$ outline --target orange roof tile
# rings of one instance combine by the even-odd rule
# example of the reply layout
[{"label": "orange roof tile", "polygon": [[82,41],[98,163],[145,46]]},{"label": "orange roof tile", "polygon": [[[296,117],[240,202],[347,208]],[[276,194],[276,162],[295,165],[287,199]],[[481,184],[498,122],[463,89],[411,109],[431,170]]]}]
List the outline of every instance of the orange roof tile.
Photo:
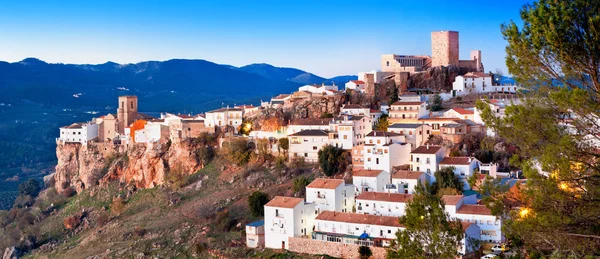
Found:
[{"label": "orange roof tile", "polygon": [[413,196],[412,194],[390,193],[368,192],[363,192],[354,199],[356,199],[377,201],[396,202],[402,203],[406,203],[411,201]]},{"label": "orange roof tile", "polygon": [[461,108],[452,108],[452,110],[453,110],[460,114],[465,115],[469,115],[474,114],[474,111],[473,110],[469,110]]},{"label": "orange roof tile", "polygon": [[364,81],[358,80],[352,80],[350,81],[356,84],[364,84]]},{"label": "orange roof tile", "polygon": [[306,188],[310,188],[331,189],[335,189],[340,185],[344,184],[346,182],[342,179],[333,179],[321,178],[317,178],[308,185],[307,184]]},{"label": "orange roof tile", "polygon": [[322,211],[316,218],[316,220],[320,220],[340,222],[360,224],[377,225],[383,226],[398,227],[404,228],[399,222],[399,217],[381,216],[363,214],[349,213],[326,211]]},{"label": "orange roof tile", "polygon": [[457,205],[459,201],[463,198],[463,195],[443,195],[442,198],[441,198],[445,205]]},{"label": "orange roof tile", "polygon": [[281,196],[277,196],[268,202],[265,206],[272,207],[289,208],[293,208],[299,204],[299,203],[304,202],[304,198],[287,197]]},{"label": "orange roof tile", "polygon": [[486,215],[492,215],[491,210],[484,205],[479,205],[463,204],[457,211],[457,213],[463,214],[467,214]]},{"label": "orange roof tile", "polygon": [[376,177],[384,171],[382,170],[359,170],[361,171],[357,171],[353,172],[353,176],[364,177]]},{"label": "orange roof tile", "polygon": [[438,152],[442,147],[440,146],[422,145],[424,146],[420,146],[411,152],[411,154],[434,154]]},{"label": "orange roof tile", "polygon": [[394,179],[419,179],[424,173],[425,172],[417,171],[412,171],[404,170],[400,170],[393,174],[392,177]]},{"label": "orange roof tile", "polygon": [[406,102],[398,101],[394,103],[393,102],[392,106],[403,105],[405,105],[414,106],[423,104],[424,102],[421,101],[417,102]]},{"label": "orange roof tile", "polygon": [[440,165],[467,165],[471,164],[472,158],[468,157],[444,157],[440,163]]}]

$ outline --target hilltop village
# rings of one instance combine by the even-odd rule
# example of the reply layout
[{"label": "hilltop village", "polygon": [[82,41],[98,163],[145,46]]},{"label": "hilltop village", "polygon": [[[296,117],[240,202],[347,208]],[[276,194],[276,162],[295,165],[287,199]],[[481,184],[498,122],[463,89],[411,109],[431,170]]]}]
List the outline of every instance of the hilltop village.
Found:
[{"label": "hilltop village", "polygon": [[[358,79],[347,82],[343,88],[336,85],[304,85],[292,93],[283,93],[257,105],[230,105],[200,114],[183,114],[161,113],[159,118],[139,112],[138,106],[143,107],[136,96],[119,96],[117,113],[62,127],[57,142],[59,150],[65,146],[75,144],[83,149],[97,147],[109,148],[123,152],[140,145],[151,147],[181,143],[205,133],[217,135],[219,145],[240,137],[255,145],[260,139],[268,142],[268,152],[280,153],[282,138],[289,143],[286,153],[288,161],[301,160],[306,163],[318,163],[319,151],[329,145],[343,150],[349,155],[349,167],[343,176],[316,178],[305,188],[305,197],[274,196],[264,207],[264,220],[246,225],[247,246],[289,250],[300,253],[358,258],[358,246],[369,246],[376,258],[385,258],[385,249],[403,228],[398,220],[411,200],[417,183],[431,184],[436,182],[434,172],[450,167],[463,184],[463,195],[444,195],[445,210],[450,216],[461,220],[465,237],[457,252],[464,255],[478,249],[481,243],[503,243],[502,223],[479,199],[467,180],[475,174],[510,181],[514,172],[504,171],[496,163],[483,163],[471,154],[461,153],[458,147],[469,134],[496,135],[485,124],[475,102],[480,100],[487,104],[495,116],[502,117],[507,106],[518,103],[519,85],[501,83],[498,75],[484,72],[481,50],[470,51],[470,60],[459,60],[459,37],[456,31],[431,32],[431,55],[381,55],[381,70],[358,73]],[[432,76],[439,70],[446,76],[441,79]],[[55,175],[57,182],[66,180]]]}]

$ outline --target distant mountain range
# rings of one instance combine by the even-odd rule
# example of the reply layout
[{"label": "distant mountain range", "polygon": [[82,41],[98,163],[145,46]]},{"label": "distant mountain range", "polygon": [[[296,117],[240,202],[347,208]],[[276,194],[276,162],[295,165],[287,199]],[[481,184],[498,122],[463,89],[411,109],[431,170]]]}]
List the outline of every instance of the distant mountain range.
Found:
[{"label": "distant mountain range", "polygon": [[150,61],[133,64],[119,64],[112,62],[95,65],[50,64],[35,58],[28,58],[16,63],[0,62],[0,90],[4,93],[0,97],[0,102],[31,102],[37,104],[70,107],[112,107],[116,105],[116,96],[128,94],[138,95],[140,99],[140,109],[150,111],[203,111],[219,107],[224,104],[251,102],[256,104],[261,99],[265,100],[274,95],[281,93],[290,93],[302,85],[307,84],[335,83],[341,86],[357,76],[343,76],[327,79],[299,69],[274,67],[268,64],[255,64],[239,67],[218,64],[203,60],[194,60],[176,59],[165,61]]}]

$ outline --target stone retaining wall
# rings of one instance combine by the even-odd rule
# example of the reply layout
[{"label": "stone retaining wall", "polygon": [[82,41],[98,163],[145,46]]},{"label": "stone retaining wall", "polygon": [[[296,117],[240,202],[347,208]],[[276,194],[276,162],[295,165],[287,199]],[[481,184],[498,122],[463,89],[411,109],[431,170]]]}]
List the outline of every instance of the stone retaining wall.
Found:
[{"label": "stone retaining wall", "polygon": [[[340,258],[359,258],[359,254],[358,252],[359,246],[352,244],[346,244],[330,242],[298,237],[289,237],[288,241],[289,243],[289,250],[297,253],[312,254],[322,254]],[[379,247],[370,247],[373,254],[371,258],[385,258],[387,249]]]}]

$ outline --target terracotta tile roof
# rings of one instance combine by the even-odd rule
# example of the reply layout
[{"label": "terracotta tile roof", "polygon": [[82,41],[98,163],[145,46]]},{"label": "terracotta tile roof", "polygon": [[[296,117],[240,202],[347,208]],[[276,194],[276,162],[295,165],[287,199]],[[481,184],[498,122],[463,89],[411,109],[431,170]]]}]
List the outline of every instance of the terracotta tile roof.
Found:
[{"label": "terracotta tile roof", "polygon": [[491,210],[484,205],[463,204],[457,211],[457,213],[464,214],[487,215],[492,215]]},{"label": "terracotta tile roof", "polygon": [[394,132],[380,131],[372,131],[365,136],[370,137],[387,137],[400,136],[400,134]]},{"label": "terracotta tile roof", "polygon": [[423,145],[424,146],[420,146],[411,152],[411,154],[434,154],[438,152],[442,147],[441,146]]},{"label": "terracotta tile roof", "polygon": [[384,171],[382,170],[361,170],[353,172],[353,176],[362,177],[376,177]]},{"label": "terracotta tile roof", "polygon": [[371,109],[370,112],[371,113],[382,113],[382,111],[380,110],[375,109]]},{"label": "terracotta tile roof", "polygon": [[[242,111],[242,109],[236,108],[232,108],[224,107],[226,108],[222,108],[206,112],[209,113],[223,112],[230,111]],[[177,116],[179,116],[178,114]]]},{"label": "terracotta tile roof", "polygon": [[392,175],[392,179],[420,179],[420,178],[424,173],[425,172],[417,171],[413,171],[402,170],[398,171]]},{"label": "terracotta tile roof", "polygon": [[282,99],[286,98],[290,96],[290,94],[281,94],[277,96],[272,98],[273,99]]},{"label": "terracotta tile roof", "polygon": [[363,214],[349,213],[326,211],[322,211],[316,218],[316,220],[332,221],[339,222],[360,224],[377,225],[382,226],[399,227],[404,228],[399,222],[399,217],[381,216]]},{"label": "terracotta tile roof", "polygon": [[463,231],[465,231],[472,225],[474,224],[470,222],[461,221],[461,223]]},{"label": "terracotta tile roof", "polygon": [[441,198],[445,205],[457,205],[459,201],[463,198],[463,195],[443,195],[442,198]]},{"label": "terracotta tile roof", "polygon": [[357,198],[354,199],[360,200],[383,201],[387,202],[391,202],[406,203],[411,201],[413,196],[412,194],[392,193],[367,192],[363,192],[359,195],[355,197]]},{"label": "terracotta tile roof", "polygon": [[176,116],[180,117],[181,118],[193,118],[194,116],[186,114],[177,114]]},{"label": "terracotta tile roof", "polygon": [[329,125],[329,122],[332,120],[330,119],[310,118],[305,118],[301,119],[297,119],[293,120],[288,124],[291,125]]},{"label": "terracotta tile roof", "polygon": [[304,198],[287,197],[281,196],[277,196],[274,198],[266,204],[265,205],[265,206],[272,207],[289,208],[293,208],[299,204],[299,203],[304,202]]},{"label": "terracotta tile roof", "polygon": [[365,84],[364,81],[358,80],[349,80],[352,82],[356,84]]},{"label": "terracotta tile roof", "polygon": [[324,130],[312,129],[308,130],[303,130],[299,132],[292,134],[288,135],[291,136],[328,136],[329,134],[329,132]]},{"label": "terracotta tile roof", "polygon": [[234,106],[236,108],[249,109],[257,107],[252,105],[247,105],[243,104],[245,105],[240,105]]},{"label": "terracotta tile roof", "polygon": [[423,104],[425,102],[420,101],[416,102],[412,101],[413,102],[408,101],[406,102],[398,101],[394,103],[393,102],[392,106],[404,105],[415,106]]},{"label": "terracotta tile roof", "polygon": [[470,115],[474,114],[474,111],[473,110],[469,110],[461,108],[454,108],[450,109],[453,110],[458,113],[462,115]]},{"label": "terracotta tile roof", "polygon": [[345,184],[345,181],[342,179],[335,179],[317,178],[308,185],[305,187],[308,188],[331,189],[335,189],[339,186]]},{"label": "terracotta tile roof", "polygon": [[82,123],[73,123],[73,124],[66,126],[61,127],[61,128],[68,129],[81,129],[82,127]]},{"label": "terracotta tile roof", "polygon": [[444,157],[440,163],[440,165],[467,165],[471,164],[471,162],[472,158],[468,157]]},{"label": "terracotta tile roof", "polygon": [[411,129],[415,129],[424,125],[425,124],[418,124],[400,123],[396,123],[389,126],[387,127],[390,128],[396,128],[405,129],[409,128]]},{"label": "terracotta tile roof", "polygon": [[430,118],[420,118],[417,120],[426,122],[429,121],[456,121],[460,119],[456,118],[440,117],[439,117],[434,117]]}]

